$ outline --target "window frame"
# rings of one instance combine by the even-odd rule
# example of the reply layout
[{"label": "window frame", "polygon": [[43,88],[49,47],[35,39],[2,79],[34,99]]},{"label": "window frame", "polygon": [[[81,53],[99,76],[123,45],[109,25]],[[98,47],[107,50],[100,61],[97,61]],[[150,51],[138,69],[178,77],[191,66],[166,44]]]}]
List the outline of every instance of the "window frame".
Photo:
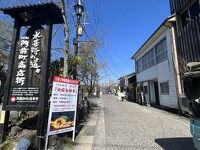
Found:
[{"label": "window frame", "polygon": [[144,87],[143,85],[143,93],[145,94],[149,94],[148,87],[146,84]]},{"label": "window frame", "polygon": [[169,95],[170,94],[169,87],[169,81],[164,81],[166,82],[160,82],[160,93],[163,95]]},{"label": "window frame", "polygon": [[[148,51],[141,56],[137,61],[136,59],[136,72],[139,73],[140,73],[154,66],[156,66],[156,65],[165,61],[168,60],[168,53],[167,40],[166,36],[163,38]],[[156,50],[157,46],[160,46],[159,51]],[[160,59],[159,61],[157,60]]]},{"label": "window frame", "polygon": [[[158,42],[155,46],[156,64],[162,63],[163,61],[167,60],[168,55],[167,54],[167,42],[166,37],[164,38]],[[159,47],[159,48],[156,47],[160,46]]]}]

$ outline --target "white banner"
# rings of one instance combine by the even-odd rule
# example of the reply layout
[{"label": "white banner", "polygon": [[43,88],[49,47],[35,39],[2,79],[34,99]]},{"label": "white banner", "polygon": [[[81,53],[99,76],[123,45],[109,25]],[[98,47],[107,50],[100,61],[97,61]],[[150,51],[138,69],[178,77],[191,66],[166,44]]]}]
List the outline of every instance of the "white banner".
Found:
[{"label": "white banner", "polygon": [[53,82],[52,94],[51,99],[50,108],[48,125],[47,136],[71,131],[75,131],[76,114],[77,102],[78,90],[79,82],[80,81],[67,78],[55,76]]}]

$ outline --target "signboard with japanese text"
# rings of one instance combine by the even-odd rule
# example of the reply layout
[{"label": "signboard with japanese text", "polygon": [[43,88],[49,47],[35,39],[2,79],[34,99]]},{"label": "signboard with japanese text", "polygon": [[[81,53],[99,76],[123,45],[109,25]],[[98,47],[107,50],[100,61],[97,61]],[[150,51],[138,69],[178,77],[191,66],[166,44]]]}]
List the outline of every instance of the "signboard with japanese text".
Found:
[{"label": "signboard with japanese text", "polygon": [[47,135],[52,135],[67,132],[71,131],[75,131],[76,110],[77,106],[77,102],[78,90],[79,82],[80,81],[67,78],[55,76],[53,82],[52,94],[51,99],[50,110],[49,115],[48,128]]},{"label": "signboard with japanese text", "polygon": [[36,110],[39,108],[40,97],[41,89],[41,78],[42,74],[41,73],[43,69],[47,69],[43,65],[43,54],[45,50],[46,30],[41,26],[33,26],[29,28],[24,36],[21,36],[17,43],[16,48],[14,55],[14,61],[12,73],[11,78],[11,85],[9,93],[9,97],[7,103],[7,105],[12,106],[16,106],[12,108],[12,110],[19,109],[18,107],[23,110],[23,107],[28,108],[29,106]]}]

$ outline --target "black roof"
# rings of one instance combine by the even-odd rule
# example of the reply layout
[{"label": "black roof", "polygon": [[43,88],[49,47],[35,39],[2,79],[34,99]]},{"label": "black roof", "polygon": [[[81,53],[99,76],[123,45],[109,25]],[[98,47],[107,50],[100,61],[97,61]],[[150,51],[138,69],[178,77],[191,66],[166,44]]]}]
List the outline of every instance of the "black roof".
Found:
[{"label": "black roof", "polygon": [[120,79],[127,77],[132,77],[137,75],[135,74],[137,73],[133,72],[129,74],[119,78],[118,80],[122,80]]},{"label": "black roof", "polygon": [[[0,10],[4,12],[5,14],[9,15],[13,18],[16,19],[20,19],[20,21],[22,24],[23,25],[31,25],[34,23],[46,24],[47,18],[47,17],[51,18],[53,24],[60,24],[64,22],[63,19],[61,10],[56,4],[51,2],[46,2],[48,3],[44,3],[25,5],[21,5],[17,6],[0,8]],[[28,14],[31,18],[30,20],[26,21],[25,22],[24,18],[20,16],[22,15],[20,14],[24,13]]]}]

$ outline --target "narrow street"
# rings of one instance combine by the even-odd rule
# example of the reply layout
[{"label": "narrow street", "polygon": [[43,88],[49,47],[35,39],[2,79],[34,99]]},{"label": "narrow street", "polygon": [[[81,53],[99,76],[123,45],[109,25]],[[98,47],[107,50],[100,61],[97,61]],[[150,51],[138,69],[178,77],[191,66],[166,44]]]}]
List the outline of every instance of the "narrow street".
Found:
[{"label": "narrow street", "polygon": [[189,126],[189,121],[186,117],[181,117],[177,115],[153,108],[139,105],[134,103],[118,101],[116,96],[109,95],[102,95],[100,99],[96,99],[92,101],[97,105],[86,126],[83,129],[78,137],[77,137],[74,149],[77,150],[103,150],[101,149],[110,150],[159,150],[163,149],[168,150],[194,150],[193,142],[191,136]]}]

